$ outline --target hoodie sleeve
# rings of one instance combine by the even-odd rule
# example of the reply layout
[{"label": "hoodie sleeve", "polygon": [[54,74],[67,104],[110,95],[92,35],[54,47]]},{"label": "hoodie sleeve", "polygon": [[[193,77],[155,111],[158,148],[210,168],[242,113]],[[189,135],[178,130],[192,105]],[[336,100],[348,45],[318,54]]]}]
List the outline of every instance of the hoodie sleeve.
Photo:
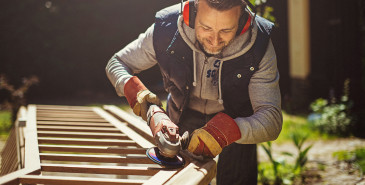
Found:
[{"label": "hoodie sleeve", "polygon": [[235,120],[239,127],[241,132],[241,139],[237,140],[236,143],[245,144],[251,144],[275,140],[279,136],[282,127],[281,98],[279,86],[279,73],[277,67],[277,61],[275,51],[271,39],[270,41],[267,50],[259,66],[259,70],[255,73],[253,75],[250,81],[249,88],[249,94],[254,113],[251,117],[237,117]]},{"label": "hoodie sleeve", "polygon": [[118,95],[123,97],[124,93],[124,85],[132,76],[134,74],[150,68],[154,66],[157,62],[155,52],[153,46],[153,36],[154,24],[148,28],[145,33],[140,34],[138,38],[129,44],[114,55],[108,62],[105,69],[108,78],[112,84],[115,88]]}]

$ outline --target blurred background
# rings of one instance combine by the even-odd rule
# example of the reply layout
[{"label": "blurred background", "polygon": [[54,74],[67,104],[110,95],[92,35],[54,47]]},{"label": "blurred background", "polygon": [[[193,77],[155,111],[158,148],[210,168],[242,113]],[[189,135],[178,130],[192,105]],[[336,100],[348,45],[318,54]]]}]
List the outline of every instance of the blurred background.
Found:
[{"label": "blurred background", "polygon": [[[0,72],[3,83],[0,93],[0,102],[3,108],[20,98],[19,104],[26,104],[30,103],[45,104],[81,105],[100,104],[120,104],[125,103],[125,99],[117,96],[113,87],[108,80],[104,70],[107,62],[113,54],[135,39],[153,23],[155,12],[167,6],[180,2],[175,0],[129,0],[79,0],[73,1],[51,0],[17,0],[9,1],[1,0],[0,33]],[[361,0],[342,1],[338,0],[250,0],[255,4],[258,14],[274,22],[276,26],[272,38],[277,54],[279,71],[281,76],[280,83],[283,109],[288,112],[310,112],[310,103],[319,98],[327,99],[333,103],[339,100],[345,95],[352,102],[351,111],[359,115],[365,114],[365,98],[363,98],[365,86],[365,15],[365,3]],[[160,74],[158,66],[144,72],[139,75],[149,88],[157,93],[164,93]],[[364,116],[359,116],[363,123],[360,127],[364,128]],[[8,84],[13,89],[5,88],[4,84]]]},{"label": "blurred background", "polygon": [[[113,54],[135,39],[153,23],[155,12],[166,7],[180,2],[172,0],[130,0],[79,0],[73,1],[51,0],[20,0],[6,1],[2,0],[0,8],[1,15],[0,36],[0,73],[5,84],[13,86],[13,95],[8,88],[0,88],[0,103],[13,101],[15,95],[23,98],[22,103],[81,105],[100,104],[118,104],[125,103],[125,99],[117,96],[104,71],[107,62]],[[360,0],[343,1],[337,0],[257,0],[251,1],[256,4],[257,13],[276,23],[276,29],[272,36],[278,59],[278,66],[281,76],[280,83],[283,109],[288,112],[310,112],[309,104],[319,98],[327,99],[333,102],[345,95],[353,102],[352,111],[360,115],[364,113],[365,65],[365,33],[364,2]],[[164,93],[159,68],[155,67],[139,75],[149,88],[158,93]],[[22,87],[22,91],[14,92]]]},{"label": "blurred background", "polygon": [[[181,2],[176,0],[75,0],[71,1],[59,0],[0,0],[0,133],[6,132],[11,127],[7,120],[12,109],[14,115],[18,106],[29,104],[77,105],[125,104],[126,100],[117,96],[105,73],[105,66],[112,55],[134,40],[154,22],[154,15],[160,9]],[[280,73],[280,85],[284,115],[284,128],[281,136],[289,138],[289,134],[300,127],[302,131],[312,135],[316,131],[322,133],[316,136],[311,135],[312,138],[323,139],[323,133],[343,137],[365,137],[365,0],[250,0],[256,7],[258,14],[274,22],[276,26],[272,39],[277,54],[278,66]],[[159,70],[156,66],[138,75],[149,89],[166,99]]]},{"label": "blurred background", "polygon": [[[6,75],[8,82],[16,87],[21,85],[23,79],[35,75],[39,80],[38,84],[32,86],[27,92],[27,103],[78,104],[103,103],[119,103],[120,99],[107,79],[104,70],[106,63],[113,54],[135,39],[153,23],[155,12],[165,7],[180,2],[175,0],[129,0],[79,0],[73,1],[51,0],[21,0],[6,1],[2,0],[0,8],[1,15],[0,36],[0,74]],[[345,79],[349,79],[350,98],[363,104],[364,80],[364,3],[359,0],[344,1],[334,0],[307,1],[299,0],[267,0],[257,4],[258,12],[264,12],[262,16],[267,17],[276,23],[276,29],[272,37],[277,54],[279,68],[281,76],[280,82],[283,99],[283,107],[291,111],[300,110],[306,111],[310,102],[319,97],[338,97],[342,96]],[[147,85],[163,92],[160,76],[156,67],[140,75]],[[1,103],[10,96],[3,88],[0,92]]]}]

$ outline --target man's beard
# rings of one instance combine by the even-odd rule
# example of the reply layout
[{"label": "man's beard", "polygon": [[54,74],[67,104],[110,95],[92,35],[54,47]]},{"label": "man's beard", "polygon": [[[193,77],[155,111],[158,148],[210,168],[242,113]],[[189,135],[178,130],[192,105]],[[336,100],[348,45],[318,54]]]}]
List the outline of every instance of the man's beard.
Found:
[{"label": "man's beard", "polygon": [[200,48],[205,54],[205,55],[210,56],[214,56],[218,58],[221,58],[222,56],[222,51],[230,44],[233,39],[226,44],[225,44],[220,48],[221,49],[216,51],[216,52],[209,51],[209,49],[204,46],[206,45],[202,44],[200,37],[197,36],[197,41]]}]

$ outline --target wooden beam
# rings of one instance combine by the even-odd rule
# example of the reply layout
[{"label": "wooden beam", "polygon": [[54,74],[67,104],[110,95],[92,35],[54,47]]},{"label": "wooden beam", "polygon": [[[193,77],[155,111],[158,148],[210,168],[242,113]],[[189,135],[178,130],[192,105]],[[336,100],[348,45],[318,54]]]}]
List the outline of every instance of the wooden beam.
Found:
[{"label": "wooden beam", "polygon": [[118,163],[139,164],[156,164],[149,159],[149,158],[144,155],[143,156],[139,155],[133,156],[120,156],[100,155],[96,155],[66,154],[58,154],[46,153],[42,153],[40,154],[40,158],[41,160],[60,161],[64,161],[85,162],[89,162],[110,163]]},{"label": "wooden beam", "polygon": [[99,132],[116,133],[120,133],[119,129],[113,128],[109,128],[91,127],[80,127],[72,126],[74,127],[64,126],[44,126],[38,125],[37,129],[40,131],[71,131],[88,132]]},{"label": "wooden beam", "polygon": [[40,169],[36,169],[24,168],[19,170],[8,174],[3,176],[2,175],[0,179],[0,183],[1,185],[14,184],[19,184],[19,179],[17,179],[21,176],[33,173],[40,173]]},{"label": "wooden beam", "polygon": [[64,138],[59,138],[43,137],[39,137],[38,139],[38,143],[41,144],[60,144],[79,145],[98,146],[138,146],[135,141],[129,140],[121,140],[101,139],[84,139]]},{"label": "wooden beam", "polygon": [[128,179],[113,179],[101,178],[79,177],[75,177],[53,176],[45,176],[29,175],[25,175],[21,177],[20,178],[20,183],[25,184],[42,184],[63,185],[116,185],[121,184],[136,185],[143,184],[146,180]]},{"label": "wooden beam", "polygon": [[105,111],[100,108],[96,107],[95,106],[94,111],[106,120],[112,124],[117,128],[121,130],[121,132],[125,133],[129,138],[135,141],[139,145],[143,148],[150,148],[156,146],[147,140],[136,132],[130,128],[128,127],[126,123],[123,123]]},{"label": "wooden beam", "polygon": [[142,148],[132,148],[118,147],[98,146],[85,146],[55,145],[39,145],[39,150],[42,152],[48,151],[65,152],[71,152],[90,153],[100,153],[119,154],[144,154],[146,153],[146,149]]},{"label": "wooden beam", "polygon": [[107,134],[103,133],[94,133],[90,132],[86,133],[82,132],[68,132],[50,131],[38,131],[38,136],[41,137],[61,137],[80,138],[87,138],[112,139],[129,139],[129,137],[125,134],[119,133],[121,134],[111,133]]},{"label": "wooden beam", "polygon": [[161,170],[165,170],[163,168],[159,167],[143,167],[121,166],[113,166],[91,165],[77,165],[71,164],[73,165],[67,164],[41,164],[41,167],[42,171],[53,172],[58,172],[79,173],[104,174],[126,175],[141,175],[150,176],[154,175]]},{"label": "wooden beam", "polygon": [[38,146],[37,132],[36,123],[37,118],[36,117],[36,113],[37,109],[35,105],[28,105],[27,118],[26,126],[24,127],[25,145],[25,168],[34,169],[40,169],[40,162]]},{"label": "wooden beam", "polygon": [[163,185],[179,185],[194,184],[198,185],[209,184],[211,180],[215,177],[216,173],[216,167],[217,169],[216,162],[213,160],[209,160],[211,161],[206,161],[203,163],[195,161],[191,162],[188,166],[184,167],[180,172],[175,175],[167,182]]},{"label": "wooden beam", "polygon": [[1,176],[0,180],[0,184],[19,184],[19,180],[18,177],[24,175],[32,173],[37,174],[39,174],[41,169],[40,164],[39,152],[38,147],[36,124],[36,107],[33,105],[28,105],[28,109],[25,113],[25,108],[21,108],[20,112],[21,111],[26,114],[24,117],[26,121],[25,127],[23,127],[23,133],[22,133],[25,139],[25,141],[24,146],[25,144],[24,153],[28,154],[24,156],[24,168],[14,172],[8,174],[4,176]]}]

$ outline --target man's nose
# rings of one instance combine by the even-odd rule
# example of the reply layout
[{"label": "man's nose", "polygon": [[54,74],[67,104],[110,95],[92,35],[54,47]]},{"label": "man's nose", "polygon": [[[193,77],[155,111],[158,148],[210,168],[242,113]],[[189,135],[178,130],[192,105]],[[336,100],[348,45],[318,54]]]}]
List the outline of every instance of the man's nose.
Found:
[{"label": "man's nose", "polygon": [[211,37],[210,41],[212,46],[218,46],[220,42],[220,38],[218,34],[212,34]]}]

